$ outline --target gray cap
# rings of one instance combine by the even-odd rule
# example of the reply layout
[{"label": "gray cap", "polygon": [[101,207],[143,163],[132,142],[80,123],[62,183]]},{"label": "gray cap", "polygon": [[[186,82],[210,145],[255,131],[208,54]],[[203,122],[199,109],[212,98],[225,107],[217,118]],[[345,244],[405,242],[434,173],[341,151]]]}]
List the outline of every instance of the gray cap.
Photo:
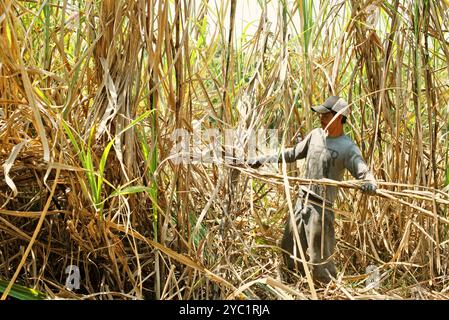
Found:
[{"label": "gray cap", "polygon": [[348,103],[343,99],[337,96],[330,96],[322,105],[314,106],[313,105],[312,110],[321,114],[326,113],[333,111],[337,113],[340,112],[343,116],[348,117],[350,113],[349,106],[348,108]]}]

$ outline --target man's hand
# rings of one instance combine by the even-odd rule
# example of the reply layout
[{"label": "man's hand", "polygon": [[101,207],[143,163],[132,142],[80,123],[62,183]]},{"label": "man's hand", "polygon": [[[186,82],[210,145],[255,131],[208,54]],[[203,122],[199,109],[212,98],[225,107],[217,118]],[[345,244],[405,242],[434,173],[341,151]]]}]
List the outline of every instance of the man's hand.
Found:
[{"label": "man's hand", "polygon": [[261,162],[256,159],[249,159],[247,163],[249,167],[253,168],[254,169],[258,169],[262,164]]},{"label": "man's hand", "polygon": [[371,195],[375,195],[377,190],[377,188],[376,184],[370,181],[367,181],[363,183],[361,187],[361,191],[366,194]]}]

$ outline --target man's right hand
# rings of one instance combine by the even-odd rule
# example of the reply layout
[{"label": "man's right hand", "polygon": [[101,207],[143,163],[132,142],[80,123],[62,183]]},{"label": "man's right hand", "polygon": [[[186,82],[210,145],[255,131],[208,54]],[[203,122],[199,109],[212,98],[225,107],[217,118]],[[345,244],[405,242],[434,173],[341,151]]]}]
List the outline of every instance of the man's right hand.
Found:
[{"label": "man's right hand", "polygon": [[249,166],[254,169],[258,169],[262,164],[261,162],[256,159],[249,159],[247,163],[248,165]]}]

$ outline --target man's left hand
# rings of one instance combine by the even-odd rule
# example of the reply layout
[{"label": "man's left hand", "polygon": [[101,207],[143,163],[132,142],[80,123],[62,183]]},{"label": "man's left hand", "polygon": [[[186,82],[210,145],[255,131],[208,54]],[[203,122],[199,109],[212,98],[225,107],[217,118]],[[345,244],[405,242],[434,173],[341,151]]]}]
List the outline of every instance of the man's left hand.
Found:
[{"label": "man's left hand", "polygon": [[361,187],[361,191],[366,194],[371,195],[375,195],[377,190],[377,186],[373,182],[367,181],[368,182],[364,182]]}]

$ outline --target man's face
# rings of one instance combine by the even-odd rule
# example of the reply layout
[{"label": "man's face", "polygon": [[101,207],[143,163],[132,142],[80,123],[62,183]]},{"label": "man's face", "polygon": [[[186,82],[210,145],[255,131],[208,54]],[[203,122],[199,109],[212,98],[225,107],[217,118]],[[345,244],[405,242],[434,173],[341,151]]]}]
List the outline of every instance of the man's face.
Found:
[{"label": "man's face", "polygon": [[[332,119],[334,115],[332,112],[327,112],[329,113],[320,114],[320,120],[322,128],[325,129],[329,123]],[[339,120],[337,119],[332,122],[331,126],[335,125],[335,123]]]}]

